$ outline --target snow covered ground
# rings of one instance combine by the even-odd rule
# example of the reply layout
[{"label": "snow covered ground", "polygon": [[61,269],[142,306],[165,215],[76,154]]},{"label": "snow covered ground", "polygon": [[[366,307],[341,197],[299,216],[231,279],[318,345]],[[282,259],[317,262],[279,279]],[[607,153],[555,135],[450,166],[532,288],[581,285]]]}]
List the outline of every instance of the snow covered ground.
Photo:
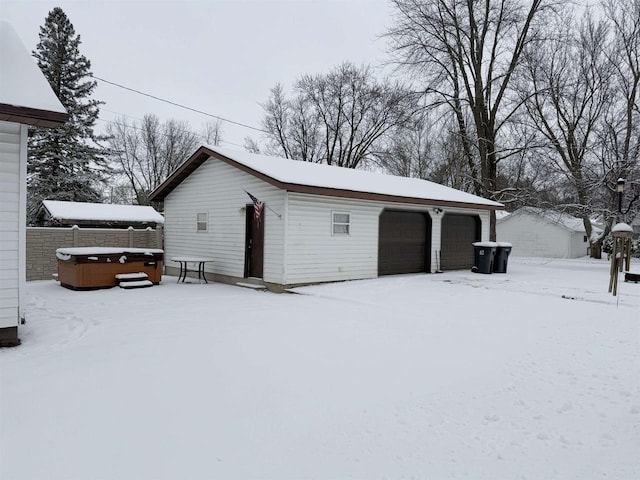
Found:
[{"label": "snow covered ground", "polygon": [[0,350],[0,477],[4,479],[453,479],[640,479],[640,284],[620,283],[619,297],[608,295],[608,262],[587,260],[511,259],[507,275],[463,272],[400,276],[300,288],[296,294],[275,294],[219,284],[176,284],[174,277],[164,277],[161,286],[139,290],[68,291],[51,280],[28,284],[28,324],[21,328],[22,347]]}]

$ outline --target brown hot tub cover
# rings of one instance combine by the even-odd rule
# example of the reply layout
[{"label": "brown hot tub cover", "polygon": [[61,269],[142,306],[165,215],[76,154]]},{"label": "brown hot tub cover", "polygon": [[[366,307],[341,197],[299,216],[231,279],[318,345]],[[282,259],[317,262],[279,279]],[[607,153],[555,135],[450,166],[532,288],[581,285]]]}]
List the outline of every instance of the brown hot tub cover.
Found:
[{"label": "brown hot tub cover", "polygon": [[160,283],[162,274],[163,250],[156,249],[109,247],[74,247],[57,249],[56,254],[58,261],[58,279],[62,286],[77,290],[107,288],[116,286],[116,274],[145,272],[150,281],[156,284]]}]

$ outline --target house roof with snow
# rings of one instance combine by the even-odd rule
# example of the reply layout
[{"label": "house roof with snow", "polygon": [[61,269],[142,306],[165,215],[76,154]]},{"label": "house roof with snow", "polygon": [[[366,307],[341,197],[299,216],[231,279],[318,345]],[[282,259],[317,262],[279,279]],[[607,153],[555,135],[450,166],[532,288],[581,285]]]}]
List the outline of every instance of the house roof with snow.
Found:
[{"label": "house roof with snow", "polygon": [[51,88],[38,66],[35,60],[30,54],[12,27],[5,21],[0,21],[0,121],[7,121],[45,127],[57,127],[66,122],[69,116]]},{"label": "house roof with snow", "polygon": [[126,226],[155,225],[164,223],[164,217],[151,206],[142,206],[77,202],[49,200],[44,200],[38,214],[38,225],[43,226],[83,225],[98,226]]},{"label": "house roof with snow", "polygon": [[[512,218],[516,218],[523,215],[530,215],[543,220],[549,223],[557,225],[564,228],[570,232],[585,233],[585,230],[583,220],[563,212],[552,210],[548,210],[535,207],[522,207],[511,214],[500,219],[497,221],[504,222]],[[602,232],[602,229],[594,225],[592,227],[594,232]]]},{"label": "house roof with snow", "polygon": [[188,159],[161,185],[150,196],[150,201],[161,201],[195,170],[210,158],[219,160],[257,177],[279,188],[293,192],[363,199],[448,206],[463,206],[484,209],[503,209],[503,204],[432,182],[414,178],[401,177],[379,173],[305,162],[222,148],[202,146]]}]

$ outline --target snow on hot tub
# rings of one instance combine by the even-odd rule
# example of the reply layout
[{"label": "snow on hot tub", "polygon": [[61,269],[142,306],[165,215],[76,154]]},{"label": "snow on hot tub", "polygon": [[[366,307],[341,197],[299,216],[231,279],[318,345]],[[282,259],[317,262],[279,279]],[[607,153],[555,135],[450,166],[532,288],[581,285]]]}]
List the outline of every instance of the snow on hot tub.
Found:
[{"label": "snow on hot tub", "polygon": [[61,285],[67,288],[78,290],[89,289],[110,288],[117,284],[116,275],[120,274],[144,272],[154,284],[160,283],[162,274],[163,250],[159,249],[112,247],[71,247],[56,249],[56,255],[58,262],[58,279]]}]

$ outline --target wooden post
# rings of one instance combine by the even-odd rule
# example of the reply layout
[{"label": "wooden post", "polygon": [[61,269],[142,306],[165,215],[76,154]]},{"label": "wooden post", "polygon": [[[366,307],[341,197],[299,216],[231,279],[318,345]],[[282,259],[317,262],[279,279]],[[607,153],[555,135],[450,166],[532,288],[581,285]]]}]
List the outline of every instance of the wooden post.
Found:
[{"label": "wooden post", "polygon": [[626,259],[625,264],[625,271],[629,271],[630,269],[631,253],[631,249],[632,245],[631,238],[625,238],[626,247],[625,252],[626,252],[625,259]]},{"label": "wooden post", "polygon": [[617,295],[618,273],[623,271],[623,267],[628,271],[630,267],[631,247],[631,240],[633,233],[632,228],[623,222],[614,226],[612,230],[613,244],[613,249],[611,262],[609,290],[615,296]]},{"label": "wooden post", "polygon": [[608,292],[611,293],[613,289],[614,278],[616,274],[617,268],[616,262],[615,261],[617,253],[617,241],[614,239],[613,243],[611,256],[610,275],[610,279]]},{"label": "wooden post", "polygon": [[80,242],[79,240],[80,234],[80,228],[77,224],[72,226],[73,240],[73,247],[78,247]]}]

